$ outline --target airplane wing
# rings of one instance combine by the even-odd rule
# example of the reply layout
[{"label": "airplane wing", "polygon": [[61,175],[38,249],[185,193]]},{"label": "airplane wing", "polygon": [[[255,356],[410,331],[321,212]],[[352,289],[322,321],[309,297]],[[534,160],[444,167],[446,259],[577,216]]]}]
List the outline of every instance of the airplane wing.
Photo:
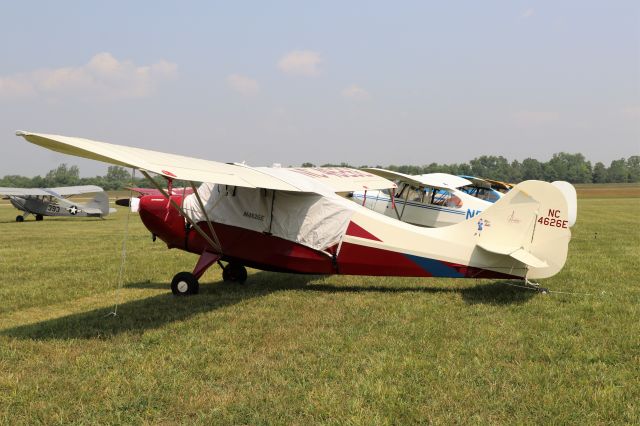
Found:
[{"label": "airplane wing", "polygon": [[[191,181],[214,183],[235,186],[301,192],[322,192],[319,188],[331,189],[336,192],[355,190],[390,188],[396,186],[392,183],[377,176],[349,176],[345,171],[341,177],[337,171],[333,174],[327,173],[328,177],[320,176],[313,177],[308,174],[277,168],[257,168],[236,164],[229,164],[166,153],[72,137],[17,131],[16,135],[21,136],[31,143],[59,152],[127,167],[132,167],[162,175],[169,178]],[[311,180],[319,185],[309,184]]]},{"label": "airplane wing", "polygon": [[469,180],[471,182],[468,184],[472,184],[477,187],[482,188],[491,189],[491,183],[481,178],[476,177],[472,176],[461,176],[461,177]]},{"label": "airplane wing", "polygon": [[507,190],[507,191],[513,188],[514,186],[513,184],[500,181],[491,179],[484,179],[491,184],[493,188],[498,189]]},{"label": "airplane wing", "polygon": [[363,170],[344,167],[317,167],[301,168],[290,168],[284,169],[297,175],[302,175],[316,182],[329,187],[334,192],[344,192],[368,190],[376,190],[396,188],[396,184],[385,178]]},{"label": "airplane wing", "polygon": [[409,175],[398,172],[376,168],[364,168],[363,170],[390,180],[397,180],[416,186],[427,186],[442,189],[451,189],[471,184],[471,182],[463,178],[456,176],[443,173],[435,173],[419,175]]},{"label": "airplane wing", "polygon": [[52,195],[52,194],[42,189],[36,188],[14,188],[0,187],[0,195],[5,196],[19,196],[17,197],[26,196],[48,196]]},{"label": "airplane wing", "polygon": [[[162,196],[162,193],[158,189],[152,188],[130,187],[123,188],[131,191],[136,192],[142,196],[152,195],[157,196]],[[193,189],[189,187],[184,188],[182,187],[174,187],[171,191],[171,195],[189,195],[193,193]],[[163,189],[168,192],[167,188]]]},{"label": "airplane wing", "polygon": [[93,185],[84,185],[80,186],[74,186],[62,187],[50,188],[44,189],[55,193],[55,195],[64,196],[80,195],[81,194],[90,193],[103,192],[103,188]]},{"label": "airplane wing", "polygon": [[445,173],[431,173],[429,174],[424,174],[419,176],[421,180],[430,186],[439,187],[437,186],[453,188],[458,188],[472,184],[469,180],[461,177]]}]

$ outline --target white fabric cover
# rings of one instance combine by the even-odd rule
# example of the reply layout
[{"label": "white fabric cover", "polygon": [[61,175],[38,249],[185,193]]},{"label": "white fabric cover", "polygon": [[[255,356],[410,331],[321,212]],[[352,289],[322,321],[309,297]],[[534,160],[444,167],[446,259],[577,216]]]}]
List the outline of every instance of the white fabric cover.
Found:
[{"label": "white fabric cover", "polygon": [[268,190],[255,188],[236,187],[204,183],[197,189],[206,211],[206,216],[201,210],[195,194],[188,195],[183,202],[183,208],[188,216],[197,223],[208,219],[214,222],[243,228],[259,232],[268,232],[275,236],[319,250],[323,250],[340,242],[345,232],[353,213],[352,203],[342,199],[334,194],[323,196],[317,194]]}]

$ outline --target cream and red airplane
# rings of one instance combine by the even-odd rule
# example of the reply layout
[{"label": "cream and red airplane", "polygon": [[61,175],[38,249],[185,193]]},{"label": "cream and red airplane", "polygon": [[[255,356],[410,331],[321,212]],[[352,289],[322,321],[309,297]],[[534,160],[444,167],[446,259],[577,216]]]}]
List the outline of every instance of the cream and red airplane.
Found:
[{"label": "cream and red airplane", "polygon": [[140,198],[139,214],[146,227],[169,246],[197,254],[199,258],[193,271],[176,273],[170,285],[175,295],[198,293],[198,280],[207,268],[221,260],[229,262],[222,271],[224,280],[242,282],[247,278],[245,266],[265,270],[298,273],[385,276],[471,278],[541,279],[553,276],[561,270],[567,258],[570,233],[567,201],[561,190],[546,182],[526,181],[517,185],[499,201],[472,219],[448,227],[428,229],[408,224],[372,211],[338,195],[343,192],[394,188],[393,182],[363,171],[343,168],[285,169],[228,164],[78,138],[19,131],[18,135],[35,144],[59,152],[138,169],[155,184],[148,173],[163,175],[171,188],[174,178],[189,182],[194,189],[196,181],[204,183],[189,196],[169,195],[159,186],[163,196],[149,195]]}]

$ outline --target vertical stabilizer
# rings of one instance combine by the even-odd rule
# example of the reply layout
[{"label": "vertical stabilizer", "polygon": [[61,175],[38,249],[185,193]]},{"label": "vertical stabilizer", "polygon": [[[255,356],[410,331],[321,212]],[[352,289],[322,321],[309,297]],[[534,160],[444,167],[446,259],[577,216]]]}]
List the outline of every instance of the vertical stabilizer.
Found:
[{"label": "vertical stabilizer", "polygon": [[550,277],[560,271],[564,265],[568,254],[568,244],[571,238],[570,225],[570,211],[565,194],[561,189],[551,183],[539,181],[526,181],[517,185],[496,203],[477,216],[462,223],[441,229],[442,234],[446,233],[448,238],[474,238],[478,251],[475,255],[479,260],[488,254],[512,260],[526,270],[527,278],[536,279]]},{"label": "vertical stabilizer", "polygon": [[95,194],[94,198],[85,205],[89,209],[97,209],[101,211],[101,216],[105,216],[109,215],[110,211],[109,204],[109,200],[108,196],[106,192],[102,191]]}]

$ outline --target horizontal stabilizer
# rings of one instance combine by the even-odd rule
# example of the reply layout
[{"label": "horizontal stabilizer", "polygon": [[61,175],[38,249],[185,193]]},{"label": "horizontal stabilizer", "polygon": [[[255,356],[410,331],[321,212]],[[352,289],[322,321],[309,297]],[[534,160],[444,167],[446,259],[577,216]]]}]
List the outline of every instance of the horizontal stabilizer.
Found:
[{"label": "horizontal stabilizer", "polygon": [[550,266],[545,262],[522,248],[508,247],[498,245],[482,241],[484,242],[478,243],[478,247],[492,253],[509,256],[529,266],[537,268],[542,268]]},{"label": "horizontal stabilizer", "polygon": [[539,268],[545,268],[549,266],[548,263],[538,258],[529,252],[523,249],[520,249],[510,254],[511,257],[523,263],[532,267]]}]

